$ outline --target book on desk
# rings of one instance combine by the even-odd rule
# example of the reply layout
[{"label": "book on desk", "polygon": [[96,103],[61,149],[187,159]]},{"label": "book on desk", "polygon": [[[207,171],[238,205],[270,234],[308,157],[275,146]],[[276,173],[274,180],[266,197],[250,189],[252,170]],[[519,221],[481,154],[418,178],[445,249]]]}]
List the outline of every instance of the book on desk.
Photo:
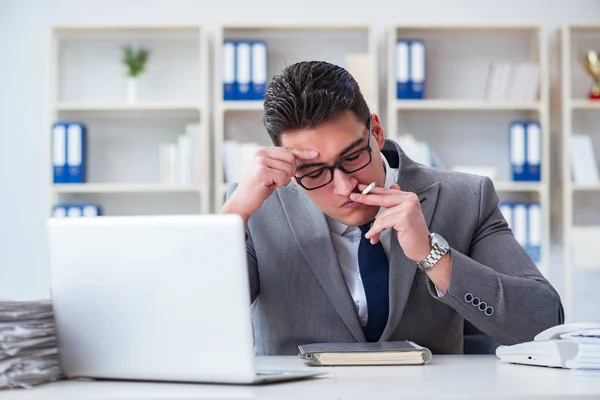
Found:
[{"label": "book on desk", "polygon": [[299,356],[306,360],[308,365],[323,366],[364,365],[416,365],[425,364],[431,361],[432,355],[430,350],[413,342],[404,340],[406,341],[377,342],[367,343],[317,343],[302,345],[298,346],[300,352]]}]

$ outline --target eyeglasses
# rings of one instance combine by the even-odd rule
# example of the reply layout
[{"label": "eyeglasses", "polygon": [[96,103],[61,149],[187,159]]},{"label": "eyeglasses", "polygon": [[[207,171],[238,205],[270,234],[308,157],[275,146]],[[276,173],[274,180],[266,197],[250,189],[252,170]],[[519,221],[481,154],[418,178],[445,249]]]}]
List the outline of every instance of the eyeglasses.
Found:
[{"label": "eyeglasses", "polygon": [[371,121],[369,117],[368,127],[369,129],[367,146],[351,153],[339,160],[334,164],[330,166],[326,166],[310,172],[300,177],[295,177],[297,182],[306,190],[314,190],[327,185],[332,182],[334,174],[334,169],[338,168],[343,172],[347,174],[356,172],[366,167],[372,160],[371,155],[372,149],[370,145],[371,135],[372,137]]}]

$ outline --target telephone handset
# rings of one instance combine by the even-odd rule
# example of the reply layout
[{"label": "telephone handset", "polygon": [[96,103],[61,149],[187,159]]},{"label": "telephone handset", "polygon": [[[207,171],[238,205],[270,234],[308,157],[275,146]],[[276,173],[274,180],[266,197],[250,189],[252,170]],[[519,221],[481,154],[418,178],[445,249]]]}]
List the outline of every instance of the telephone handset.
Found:
[{"label": "telephone handset", "polygon": [[600,329],[600,323],[586,322],[588,323],[580,322],[573,323],[569,323],[555,326],[547,329],[541,332],[534,337],[534,341],[540,341],[558,339],[563,339],[564,334],[575,332],[588,329]]},{"label": "telephone handset", "polygon": [[535,336],[533,341],[507,346],[501,346],[496,349],[496,355],[504,362],[510,363],[542,366],[563,368],[567,368],[566,362],[575,358],[578,352],[578,343],[568,338],[569,333],[590,329],[600,329],[600,323],[581,323],[570,323],[558,325],[547,329]]}]

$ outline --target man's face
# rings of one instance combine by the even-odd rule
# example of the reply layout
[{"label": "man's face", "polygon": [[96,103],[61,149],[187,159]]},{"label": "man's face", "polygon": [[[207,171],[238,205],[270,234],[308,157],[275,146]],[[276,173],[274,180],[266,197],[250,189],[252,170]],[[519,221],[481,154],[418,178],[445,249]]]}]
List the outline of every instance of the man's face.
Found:
[{"label": "man's face", "polygon": [[[314,128],[282,134],[281,139],[281,146],[302,149],[313,149],[318,151],[319,157],[309,162],[299,160],[295,177],[302,177],[302,183],[315,186],[330,179],[331,172],[321,168],[330,166],[347,156],[351,156],[342,165],[348,170],[357,169],[369,161],[368,152],[355,153],[369,145],[369,131],[366,121],[358,121],[354,114],[348,111],[333,119]],[[329,184],[313,190],[303,189],[310,199],[328,216],[347,225],[354,226],[362,225],[375,217],[379,208],[352,202],[349,197],[351,192],[359,192],[357,187],[359,183],[367,185],[374,181],[379,188],[385,185],[385,173],[380,151],[384,143],[384,133],[376,115],[371,115],[371,161],[363,168],[351,173],[345,173],[338,168],[333,170],[333,179]],[[298,181],[293,177],[294,182],[298,185]]]}]

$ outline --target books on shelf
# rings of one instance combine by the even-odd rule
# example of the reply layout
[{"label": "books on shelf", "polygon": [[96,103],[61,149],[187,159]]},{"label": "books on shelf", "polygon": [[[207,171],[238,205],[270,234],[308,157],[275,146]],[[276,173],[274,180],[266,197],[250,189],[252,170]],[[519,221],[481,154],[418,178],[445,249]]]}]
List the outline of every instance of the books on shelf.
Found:
[{"label": "books on shelf", "polygon": [[159,180],[161,184],[171,185],[178,184],[186,184],[203,183],[207,181],[208,177],[208,172],[203,161],[200,156],[202,143],[200,124],[188,124],[185,129],[185,133],[179,134],[175,142],[164,142],[159,144]]},{"label": "books on shelf", "polygon": [[515,238],[535,263],[541,263],[542,239],[542,226],[541,205],[537,202],[508,202],[504,201],[499,203],[499,208],[514,234]]},{"label": "books on shelf", "polygon": [[420,164],[427,166],[441,169],[445,169],[445,167],[440,160],[438,156],[427,142],[415,139],[413,135],[409,134],[403,134],[398,136],[397,142],[410,159]]},{"label": "books on shelf", "polygon": [[239,142],[235,140],[225,140],[223,144],[223,164],[226,183],[237,183],[241,181],[244,171],[251,160],[254,156],[256,150],[259,146],[259,144],[255,142]]},{"label": "books on shelf", "polygon": [[594,150],[591,136],[583,134],[573,134],[571,138],[571,158],[572,180],[578,184],[600,184],[597,162]]},{"label": "books on shelf", "polygon": [[51,159],[53,171],[53,182],[62,184],[67,183],[83,183],[86,179],[86,128],[84,124],[77,122],[58,121],[53,124],[51,132]]},{"label": "books on shelf", "polygon": [[540,74],[539,67],[536,63],[530,62],[513,63],[507,62],[496,62],[490,64],[484,97],[484,100],[499,101],[529,102],[538,100],[538,95],[540,84]]},{"label": "books on shelf", "polygon": [[426,74],[426,50],[425,41],[418,39],[410,39],[398,38],[396,42],[396,61],[395,65],[396,71],[396,95],[397,99],[423,99],[425,96]]},{"label": "books on shelf", "polygon": [[100,205],[91,203],[77,204],[66,203],[64,204],[57,204],[53,206],[52,217],[58,218],[62,218],[95,217],[101,216],[101,209]]},{"label": "books on shelf", "polygon": [[262,100],[266,92],[268,72],[268,62],[267,45],[265,41],[249,40],[225,40],[223,44],[223,100],[227,101],[234,100]]},{"label": "books on shelf", "polygon": [[512,181],[541,181],[541,162],[542,140],[540,123],[537,121],[514,121],[509,124],[509,151]]}]

